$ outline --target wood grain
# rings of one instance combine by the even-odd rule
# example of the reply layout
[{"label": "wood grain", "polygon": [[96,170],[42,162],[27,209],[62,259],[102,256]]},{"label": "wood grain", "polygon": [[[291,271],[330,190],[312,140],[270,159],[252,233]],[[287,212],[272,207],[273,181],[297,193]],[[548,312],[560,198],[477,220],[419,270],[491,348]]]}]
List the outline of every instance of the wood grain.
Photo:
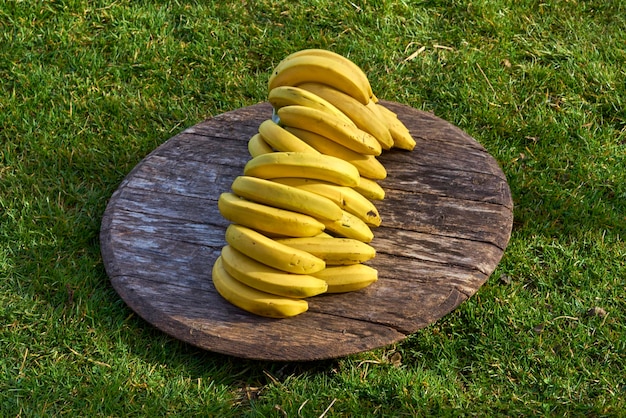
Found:
[{"label": "wood grain", "polygon": [[394,102],[384,102],[409,128],[418,144],[413,152],[394,150],[385,152],[380,158],[388,170],[388,178],[381,182],[387,193],[386,199],[376,203],[384,222],[375,231],[374,245],[378,254],[369,264],[378,269],[380,281],[362,291],[336,295],[322,295],[309,299],[310,311],[293,318],[280,320],[264,318],[249,314],[227,303],[216,292],[211,281],[211,267],[225,241],[224,234],[227,223],[217,211],[217,199],[241,173],[248,158],[247,141],[257,130],[259,124],[271,115],[270,104],[262,103],[219,115],[187,129],[158,147],[130,172],[110,199],[101,224],[101,249],[105,267],[114,288],[130,308],[155,327],[176,338],[204,349],[244,358],[278,361],[304,361],[339,357],[392,344],[440,319],[474,294],[489,277],[499,262],[510,238],[513,206],[506,178],[497,163],[480,144],[460,129],[433,115]]}]

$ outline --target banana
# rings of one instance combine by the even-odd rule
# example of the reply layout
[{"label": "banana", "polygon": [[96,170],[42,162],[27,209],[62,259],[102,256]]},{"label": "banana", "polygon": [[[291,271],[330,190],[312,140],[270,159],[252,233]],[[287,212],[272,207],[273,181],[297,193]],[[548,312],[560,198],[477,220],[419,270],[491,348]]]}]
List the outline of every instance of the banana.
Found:
[{"label": "banana", "polygon": [[387,175],[386,169],[374,155],[365,155],[351,150],[336,142],[314,132],[292,127],[287,127],[286,130],[293,134],[306,143],[321,153],[339,158],[349,162],[356,167],[362,177],[366,177],[374,179],[384,179]]},{"label": "banana", "polygon": [[315,274],[314,276],[324,280],[328,286],[326,293],[340,293],[354,291],[362,289],[370,285],[378,280],[378,274],[377,270],[369,266],[362,264],[355,264],[343,266],[331,266]]},{"label": "banana", "polygon": [[267,233],[284,236],[299,237],[314,236],[320,233],[325,229],[324,224],[313,217],[292,211],[276,208],[244,199],[232,193],[222,193],[218,200],[218,208],[222,216],[231,222],[243,225],[253,229]]},{"label": "banana", "polygon": [[322,180],[345,186],[354,187],[359,185],[360,175],[358,171],[352,164],[339,158],[322,154],[287,152],[274,152],[255,157],[248,161],[244,168],[244,175],[268,179],[272,179],[284,177],[301,177]]},{"label": "banana", "polygon": [[380,155],[383,149],[377,139],[370,134],[352,125],[347,124],[340,119],[322,111],[304,106],[293,105],[280,108],[277,112],[281,125],[312,131],[328,138],[356,152],[368,155]]},{"label": "banana", "polygon": [[317,272],[325,268],[325,261],[308,252],[281,243],[274,239],[268,237],[255,230],[236,224],[231,224],[226,228],[225,238],[227,243],[233,248],[255,260],[276,269],[295,274],[308,274]]},{"label": "banana", "polygon": [[326,292],[327,286],[324,281],[310,275],[300,274],[292,274],[275,269],[257,261],[249,257],[228,245],[222,248],[221,257],[223,266],[227,273],[235,279],[248,286],[261,291],[276,295],[293,298],[304,298],[313,296]]},{"label": "banana", "polygon": [[385,192],[383,188],[374,180],[362,176],[358,185],[352,188],[367,198],[371,200],[383,200],[385,196]]},{"label": "banana", "polygon": [[269,180],[246,175],[235,178],[231,185],[232,191],[237,195],[254,202],[311,216],[317,219],[334,220],[339,220],[342,216],[342,209],[333,201],[323,196],[301,189]]},{"label": "banana", "polygon": [[[377,105],[377,102],[373,100],[370,100],[366,105],[378,118],[383,124],[387,125],[387,121],[379,108],[379,106],[383,106],[381,105]],[[397,116],[395,113],[388,109],[393,115]]]},{"label": "banana", "polygon": [[267,144],[259,132],[258,134],[253,135],[248,142],[248,150],[251,156],[254,157],[262,154],[274,152],[274,150]]},{"label": "banana", "polygon": [[350,96],[330,86],[317,83],[305,83],[299,86],[299,87],[316,95],[329,102],[346,115],[359,128],[375,137],[380,143],[383,149],[390,149],[394,143],[393,139],[385,123],[367,106]]},{"label": "banana", "polygon": [[[394,140],[394,147],[397,148],[412,151],[416,145],[416,142],[410,133],[410,132],[403,124],[399,123],[395,123],[394,125],[390,126],[389,130]],[[396,121],[400,122],[399,120]]]},{"label": "banana", "polygon": [[311,55],[299,55],[301,56],[288,57],[281,61],[275,68],[269,79],[268,86],[268,92],[274,88],[287,85],[295,86],[307,82],[318,82],[335,87],[365,104],[370,100],[370,94],[368,90],[369,83],[365,84],[362,75],[351,66],[328,57]]},{"label": "banana", "polygon": [[299,87],[293,86],[279,86],[269,91],[268,100],[275,111],[283,107],[291,105],[300,105],[318,109],[334,115],[340,118],[347,123],[354,125],[351,119],[340,110],[328,101],[317,95]]},{"label": "banana", "polygon": [[228,274],[224,268],[222,260],[220,255],[215,262],[212,269],[212,281],[218,293],[225,299],[232,304],[244,310],[261,316],[273,318],[286,318],[295,316],[308,311],[308,303],[304,300],[279,296],[260,291],[243,284]]},{"label": "banana", "polygon": [[296,238],[278,239],[277,242],[311,254],[325,261],[327,267],[330,265],[347,265],[361,263],[369,260],[375,257],[376,251],[373,246],[355,239],[345,238],[308,237],[306,238]]},{"label": "banana", "polygon": [[343,216],[340,220],[334,221],[330,221],[322,220],[327,230],[341,237],[352,238],[367,243],[371,242],[373,238],[373,234],[370,228],[366,223],[356,216],[346,211],[343,211]]},{"label": "banana", "polygon": [[259,132],[264,141],[274,149],[278,151],[301,152],[307,152],[316,154],[320,153],[315,149],[270,119],[268,119],[259,124]]},{"label": "banana", "polygon": [[319,181],[301,178],[280,178],[273,181],[300,188],[326,197],[338,204],[344,210],[358,217],[369,225],[378,227],[381,223],[381,218],[375,205],[363,195],[352,188]]},{"label": "banana", "polygon": [[356,77],[360,78],[359,83],[362,84],[367,91],[368,97],[372,100],[379,101],[374,94],[368,78],[364,71],[355,63],[348,58],[344,56],[329,50],[312,48],[310,49],[304,49],[291,54],[284,59],[286,60],[300,56],[310,55],[330,58],[340,64],[351,68],[353,73]]},{"label": "banana", "polygon": [[389,131],[394,141],[394,147],[397,148],[412,151],[416,145],[416,142],[411,135],[409,130],[402,121],[400,121],[395,113],[380,104],[375,104],[376,107],[386,122]]}]

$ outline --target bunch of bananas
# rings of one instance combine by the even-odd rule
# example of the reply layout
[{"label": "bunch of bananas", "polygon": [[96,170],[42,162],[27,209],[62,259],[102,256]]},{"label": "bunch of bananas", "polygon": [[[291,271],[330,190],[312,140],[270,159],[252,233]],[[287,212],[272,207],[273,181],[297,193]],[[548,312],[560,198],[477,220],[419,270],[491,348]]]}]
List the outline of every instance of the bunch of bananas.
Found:
[{"label": "bunch of bananas", "polygon": [[408,130],[395,114],[379,103],[364,72],[349,59],[327,50],[307,49],[291,54],[278,64],[270,78],[268,99],[274,110],[273,115],[259,125],[258,132],[247,142],[251,158],[244,167],[243,174],[232,181],[231,190],[220,195],[217,205],[222,216],[231,222],[225,233],[226,244],[213,266],[212,275],[216,290],[229,302],[249,312],[268,317],[283,318],[297,315],[309,309],[305,298],[325,293],[349,292],[365,288],[378,279],[377,271],[364,263],[376,256],[376,250],[369,244],[373,238],[372,228],[382,224],[379,213],[373,201],[384,199],[384,191],[377,181],[387,177],[386,169],[376,157],[393,147],[411,151],[416,145]]}]

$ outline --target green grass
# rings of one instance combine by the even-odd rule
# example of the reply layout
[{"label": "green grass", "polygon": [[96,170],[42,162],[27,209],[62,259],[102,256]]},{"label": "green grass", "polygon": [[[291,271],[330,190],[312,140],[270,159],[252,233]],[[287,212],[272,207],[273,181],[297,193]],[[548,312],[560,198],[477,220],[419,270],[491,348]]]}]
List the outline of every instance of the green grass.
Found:
[{"label": "green grass", "polygon": [[[620,416],[626,412],[626,169],[626,6],[619,0],[493,1],[278,1],[196,2],[126,1],[108,2],[7,0],[0,5],[0,348],[0,411],[2,416],[321,416],[426,416],[430,415],[537,416]],[[498,160],[507,176],[515,202],[515,221],[511,242],[498,269],[476,295],[445,318],[396,345],[332,361],[287,364],[245,361],[198,350],[161,334],[131,312],[110,286],[101,261],[98,239],[100,221],[108,198],[126,175],[146,154],[181,130],[211,116],[265,100],[267,78],[274,65],[289,52],[308,47],[329,48],[352,58],[369,74],[377,96],[430,111],[469,132]],[[598,306],[606,315],[588,314]]]}]

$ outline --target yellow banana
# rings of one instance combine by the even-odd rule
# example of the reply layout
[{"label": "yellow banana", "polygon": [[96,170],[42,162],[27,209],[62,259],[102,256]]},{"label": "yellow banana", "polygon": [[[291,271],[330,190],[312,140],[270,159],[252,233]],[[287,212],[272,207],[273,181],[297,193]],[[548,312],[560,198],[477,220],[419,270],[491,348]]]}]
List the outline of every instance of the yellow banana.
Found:
[{"label": "yellow banana", "polygon": [[294,238],[278,239],[277,242],[309,253],[323,260],[327,266],[332,265],[345,265],[361,263],[369,260],[375,257],[376,251],[373,246],[355,239],[344,238],[308,237],[306,238]]},{"label": "yellow banana", "polygon": [[343,266],[331,266],[315,274],[315,277],[322,279],[329,285],[326,293],[340,293],[354,291],[362,289],[370,285],[378,280],[378,274],[377,270],[369,266],[362,264],[355,264]]},{"label": "yellow banana", "polygon": [[218,208],[222,216],[234,223],[240,224],[259,231],[283,236],[298,237],[315,236],[324,230],[324,224],[313,217],[292,211],[276,208],[244,199],[232,193],[222,193],[218,200]]},{"label": "yellow banana", "polygon": [[314,132],[297,128],[287,127],[286,130],[293,134],[306,143],[321,153],[339,158],[349,162],[356,167],[362,177],[366,177],[374,179],[384,179],[387,175],[386,169],[374,155],[365,155],[351,150],[336,142]]},{"label": "yellow banana", "polygon": [[352,188],[367,198],[371,200],[383,200],[385,196],[385,192],[383,188],[374,180],[362,176],[358,185]]},{"label": "yellow banana", "polygon": [[367,198],[352,188],[315,180],[300,178],[280,178],[273,181],[300,188],[326,197],[338,204],[342,209],[358,217],[369,225],[378,226],[381,224],[381,218],[375,205]]},{"label": "yellow banana", "polygon": [[304,300],[279,296],[260,291],[243,284],[228,274],[224,268],[221,257],[218,257],[212,268],[212,281],[218,293],[225,299],[232,304],[244,310],[261,316],[275,318],[286,318],[295,316],[308,311],[308,303]]},{"label": "yellow banana", "polygon": [[235,194],[251,201],[282,209],[296,212],[311,216],[317,219],[336,220],[341,219],[342,215],[342,210],[336,203],[325,197],[308,191],[287,185],[256,177],[243,175],[235,178],[231,185],[231,189]]},{"label": "yellow banana", "polygon": [[[374,100],[370,100],[366,105],[370,111],[374,113],[377,117],[383,124],[387,125],[387,121],[379,108],[380,105],[376,105],[378,104]],[[387,109],[388,110],[395,116],[397,117],[397,115],[393,112],[391,110]]]},{"label": "yellow banana", "polygon": [[302,152],[308,152],[318,154],[319,152],[315,149],[270,119],[267,119],[260,124],[258,129],[261,136],[265,142],[277,151]]},{"label": "yellow banana", "polygon": [[223,266],[227,273],[235,279],[248,286],[261,291],[276,295],[293,298],[302,298],[314,296],[325,292],[327,288],[326,283],[322,280],[309,275],[301,274],[293,274],[278,270],[256,261],[228,245],[222,248],[221,255]]},{"label": "yellow banana", "polygon": [[411,135],[409,130],[400,119],[398,119],[396,114],[382,105],[377,103],[375,106],[383,117],[394,141],[394,147],[397,148],[412,151],[416,145],[416,142]]},{"label": "yellow banana", "polygon": [[382,149],[390,149],[393,145],[394,141],[385,123],[367,106],[350,96],[330,86],[317,83],[306,83],[298,86],[320,97],[333,105],[347,116],[354,122],[357,127],[375,137],[380,142]]},{"label": "yellow banana", "polygon": [[366,223],[356,216],[346,211],[343,211],[343,216],[340,220],[334,221],[330,221],[322,220],[327,230],[341,237],[352,238],[367,243],[371,242],[373,238],[373,234],[370,228]]},{"label": "yellow banana", "polygon": [[318,82],[331,85],[352,96],[356,99],[365,104],[370,100],[370,95],[368,90],[368,86],[364,84],[362,76],[351,66],[328,57],[309,55],[300,55],[282,60],[275,68],[269,79],[268,87],[268,91],[280,86],[288,85],[293,86],[307,82]]},{"label": "yellow banana", "polygon": [[368,133],[352,125],[347,124],[340,119],[322,111],[304,106],[293,105],[280,108],[277,113],[281,125],[291,127],[312,131],[328,138],[356,152],[368,155],[380,155],[382,151],[381,145],[375,137]]},{"label": "yellow banana", "polygon": [[287,152],[274,152],[255,157],[248,161],[244,168],[244,175],[268,179],[287,177],[299,177],[316,179],[351,187],[358,186],[360,179],[360,175],[358,171],[352,164],[339,158],[322,154]]},{"label": "yellow banana", "polygon": [[263,138],[260,133],[256,133],[258,134],[253,135],[248,142],[248,150],[252,158],[253,157],[266,153],[270,153],[274,151],[271,147]]},{"label": "yellow banana", "polygon": [[[411,151],[415,148],[416,142],[410,133],[410,131],[402,124],[396,123],[389,128],[391,134],[394,140],[394,147],[397,148],[406,150]],[[400,122],[399,119],[396,121]]]},{"label": "yellow banana", "polygon": [[308,274],[317,272],[321,270],[325,267],[325,261],[308,252],[283,244],[274,239],[268,237],[255,230],[236,224],[230,224],[226,230],[225,237],[226,241],[230,246],[253,259],[271,267],[287,272],[297,274]]},{"label": "yellow banana", "polygon": [[353,73],[356,77],[360,78],[359,83],[363,85],[369,97],[373,100],[378,101],[378,100],[374,94],[368,78],[364,71],[354,62],[348,58],[340,54],[328,50],[322,49],[311,48],[309,49],[305,49],[292,53],[284,59],[286,60],[300,56],[310,55],[330,58],[339,64],[351,67]]},{"label": "yellow banana", "polygon": [[275,111],[283,107],[291,105],[300,105],[318,109],[334,115],[340,118],[350,124],[354,124],[350,118],[328,101],[317,95],[299,87],[293,86],[279,86],[269,91],[268,100],[273,107]]}]

